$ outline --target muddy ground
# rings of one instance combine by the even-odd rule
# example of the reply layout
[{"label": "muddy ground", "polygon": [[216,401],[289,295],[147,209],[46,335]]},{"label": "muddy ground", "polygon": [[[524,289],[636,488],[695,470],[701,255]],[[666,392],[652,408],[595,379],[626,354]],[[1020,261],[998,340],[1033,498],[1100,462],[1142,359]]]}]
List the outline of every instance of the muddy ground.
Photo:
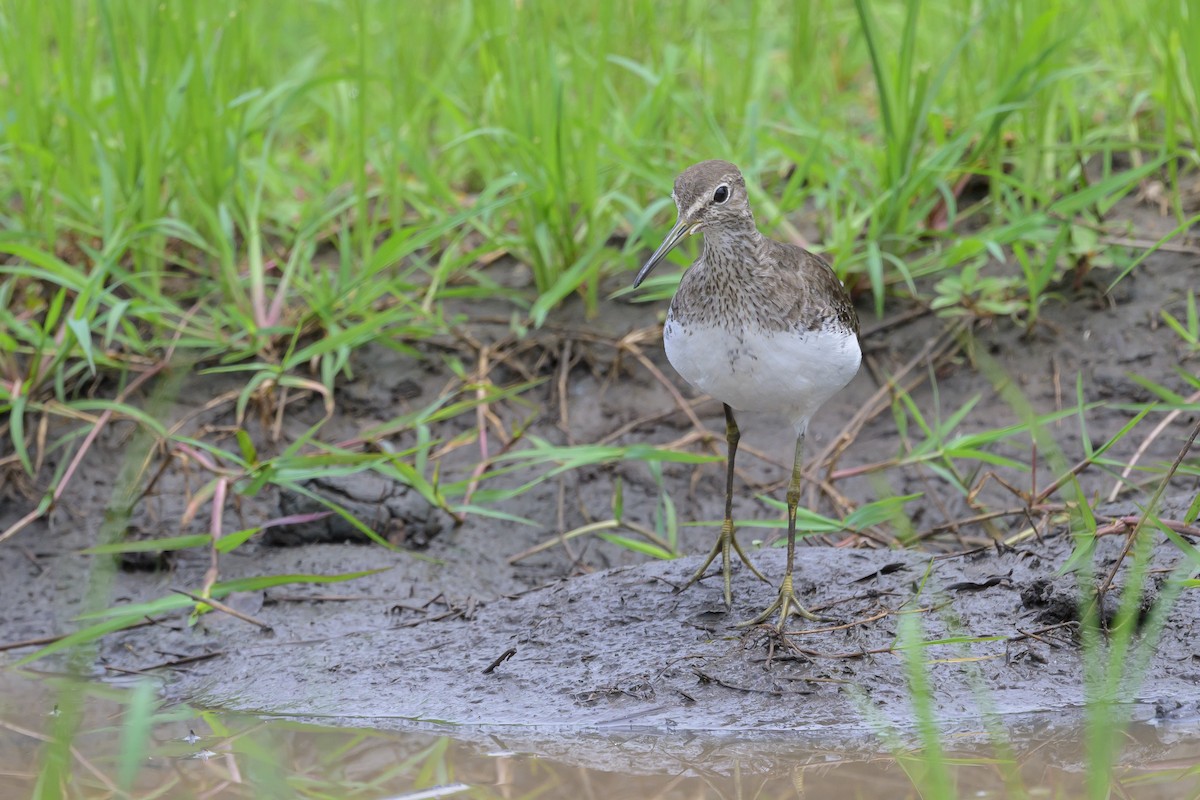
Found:
[{"label": "muddy ground", "polygon": [[[1037,530],[1002,549],[993,543],[1030,528],[1030,518],[1019,513],[968,523],[981,509],[1016,510],[1023,503],[996,481],[984,481],[973,506],[934,472],[920,466],[857,474],[861,467],[893,459],[905,446],[888,398],[873,407],[881,383],[911,362],[912,401],[929,420],[945,419],[969,401],[976,403],[955,431],[966,434],[1020,421],[1007,392],[1012,386],[1042,415],[1075,405],[1077,380],[1090,409],[1043,426],[1062,454],[1037,452],[1039,488],[1061,469],[1119,430],[1152,394],[1132,373],[1186,396],[1200,361],[1159,318],[1163,308],[1182,318],[1185,291],[1200,285],[1200,256],[1187,246],[1154,254],[1108,297],[1092,284],[1062,287],[1030,334],[1004,320],[974,327],[968,353],[944,332],[948,322],[898,306],[876,322],[863,305],[865,368],[814,420],[809,437],[812,482],[806,500],[817,512],[841,516],[849,506],[889,495],[923,493],[903,507],[917,547],[878,546],[878,534],[810,536],[798,553],[798,593],[835,623],[797,625],[787,640],[733,626],[770,603],[774,589],[738,569],[733,612],[725,612],[717,576],[676,595],[700,556],[659,563],[589,535],[510,563],[512,557],[578,526],[608,518],[619,481],[628,519],[652,527],[660,492],[669,494],[684,522],[719,520],[723,501],[723,464],[665,465],[661,490],[644,463],[626,462],[571,470],[495,507],[535,521],[534,527],[472,514],[462,526],[398,488],[360,482],[331,489],[380,508],[373,521],[400,549],[342,542],[279,547],[290,535],[252,540],[221,560],[221,578],[290,573],[334,574],[384,567],[387,571],[345,584],[286,587],[235,597],[229,602],[272,628],[271,634],[225,614],[209,614],[192,628],[178,615],[104,638],[93,666],[98,677],[143,670],[166,676],[166,694],[211,706],[384,726],[454,723],[453,734],[490,748],[500,730],[508,747],[629,770],[661,768],[661,735],[680,735],[673,746],[715,750],[717,762],[794,746],[797,731],[813,746],[843,747],[872,740],[871,731],[912,722],[902,657],[893,651],[900,618],[916,612],[926,637],[991,637],[927,650],[939,716],[950,730],[978,732],[984,706],[1003,714],[1014,732],[1048,711],[1060,723],[1083,703],[1080,651],[1074,632],[1076,577],[1058,574],[1073,546],[1060,515],[1037,515]],[[339,387],[337,413],[320,435],[337,442],[429,404],[455,382],[443,356],[453,353],[474,370],[484,345],[492,382],[503,386],[530,376],[548,378],[540,387],[491,409],[510,431],[516,424],[553,443],[671,443],[698,432],[669,389],[694,397],[665,361],[654,323],[665,307],[607,301],[593,320],[569,306],[539,333],[512,336],[506,306],[463,308],[462,336],[426,345],[419,360],[380,344],[354,355],[355,377]],[[70,632],[84,606],[91,560],[77,551],[94,542],[132,433],[124,423],[107,427],[56,510],[0,547],[0,645]],[[1192,589],[1176,603],[1141,680],[1121,690],[1134,717],[1178,730],[1200,725],[1200,647],[1194,634],[1200,596]],[[782,514],[759,496],[780,497],[792,446],[778,419],[745,415],[735,516],[745,522],[778,520]],[[1087,468],[1078,478],[1087,498],[1106,498],[1130,458],[1160,470],[1176,456],[1198,417],[1194,411],[1177,415],[1154,437],[1150,432],[1167,414],[1155,412],[1110,451],[1112,465]],[[166,536],[205,530],[204,519],[181,531],[177,520],[204,477],[172,464],[134,514],[141,535]],[[200,585],[208,554],[185,550],[165,570],[118,570],[111,602],[139,602]],[[190,377],[171,415],[197,433],[230,442],[231,404],[207,409],[208,399],[241,386],[223,375]],[[228,528],[254,525],[297,509],[275,492],[230,502]],[[277,451],[322,415],[314,398],[290,406],[280,442],[254,427],[261,452]],[[723,455],[721,406],[702,398],[689,404],[703,426],[691,449]],[[1138,239],[1156,240],[1172,223],[1131,202],[1120,205]],[[10,477],[2,492],[1,527],[30,510],[30,488]],[[1169,486],[1164,513],[1179,519],[1197,490],[1197,479],[1181,475]],[[710,524],[681,528],[682,552],[706,553],[716,529]],[[1136,515],[1150,488],[1133,488],[1101,510],[1112,517]],[[444,472],[462,477],[480,451],[474,441],[447,454]],[[752,555],[772,582],[783,575],[783,550],[766,546]],[[1103,537],[1094,562],[1102,576],[1114,564],[1125,537]],[[431,431],[446,441],[476,425],[473,411]],[[1033,457],[1028,435],[1019,435],[996,451],[1024,462]],[[1157,545],[1154,568],[1167,571],[1182,558],[1172,544]],[[779,528],[745,527],[742,541],[778,542]],[[537,473],[524,469],[484,485],[516,487]],[[1149,618],[1166,572],[1158,572],[1145,606]],[[484,669],[510,649],[516,653],[489,673]],[[11,663],[31,648],[0,650]],[[1001,472],[1025,489],[1030,475]],[[968,486],[984,479],[961,465]],[[398,451],[414,443],[402,435],[391,443]],[[923,438],[909,419],[910,444]],[[1108,609],[1124,580],[1119,571]]]}]

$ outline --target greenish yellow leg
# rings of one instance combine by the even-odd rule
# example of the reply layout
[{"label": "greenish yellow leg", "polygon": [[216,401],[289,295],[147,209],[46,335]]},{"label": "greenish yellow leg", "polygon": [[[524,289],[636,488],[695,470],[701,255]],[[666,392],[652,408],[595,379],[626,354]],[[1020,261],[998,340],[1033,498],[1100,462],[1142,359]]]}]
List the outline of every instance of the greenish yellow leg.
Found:
[{"label": "greenish yellow leg", "polygon": [[707,558],[686,584],[678,591],[683,591],[698,581],[720,552],[722,559],[722,569],[724,580],[724,597],[727,608],[732,608],[731,573],[731,550],[735,552],[747,566],[757,577],[766,582],[766,578],[751,562],[736,539],[732,516],[732,500],[735,458],[740,437],[740,433],[735,420],[732,408],[727,403],[724,407],[726,421],[727,457],[727,469],[725,515],[719,536]]},{"label": "greenish yellow leg", "polygon": [[788,544],[786,572],[777,597],[773,604],[752,620],[740,623],[738,627],[760,624],[769,619],[774,612],[779,611],[778,631],[782,633],[789,615],[794,614],[813,621],[823,621],[823,619],[808,611],[799,601],[794,591],[793,576],[797,509],[800,497],[800,486],[802,471],[804,434],[803,430],[797,438],[793,471],[787,494],[788,514]]}]

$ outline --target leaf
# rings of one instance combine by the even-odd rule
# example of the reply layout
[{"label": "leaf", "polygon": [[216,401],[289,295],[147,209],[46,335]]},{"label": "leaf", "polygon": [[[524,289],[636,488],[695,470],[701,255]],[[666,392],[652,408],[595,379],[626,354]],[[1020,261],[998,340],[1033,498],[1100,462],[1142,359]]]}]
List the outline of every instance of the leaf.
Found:
[{"label": "leaf", "polygon": [[150,552],[162,552],[207,546],[211,541],[211,536],[207,534],[196,534],[173,537],[133,541],[121,541],[87,548],[79,552],[90,555]]},{"label": "leaf", "polygon": [[[1055,575],[1065,575],[1090,565],[1097,543],[1095,519],[1091,508],[1085,503],[1076,502],[1071,505],[1071,531],[1074,541],[1072,552],[1065,562],[1056,571]],[[1076,478],[1071,481],[1076,497],[1084,497]]]},{"label": "leaf", "polygon": [[495,519],[512,522],[532,527],[541,527],[542,524],[528,518],[491,508],[474,504],[454,505],[450,510],[457,515],[469,515]]},{"label": "leaf", "polygon": [[1178,533],[1162,523],[1156,516],[1152,522],[1185,556],[1195,568],[1200,569],[1200,551]]},{"label": "leaf", "polygon": [[651,87],[656,87],[661,82],[661,78],[641,63],[632,60],[618,55],[609,54],[606,58],[611,63],[619,66],[640,77]]},{"label": "leaf", "polygon": [[235,435],[242,455],[245,462],[250,466],[254,466],[258,464],[257,452],[253,442],[247,431],[243,428],[239,427],[236,431]]},{"label": "leaf", "polygon": [[1068,218],[1082,212],[1095,205],[1101,205],[1101,211],[1105,211],[1136,186],[1141,179],[1159,170],[1165,162],[1165,158],[1160,157],[1146,162],[1135,168],[1117,172],[1105,179],[1090,185],[1086,188],[1057,200],[1048,208],[1048,213]]},{"label": "leaf", "polygon": [[[19,660],[13,665],[19,667],[61,651],[74,647],[96,641],[106,635],[129,627],[143,620],[146,615],[140,614],[118,616],[75,631]],[[162,604],[154,607],[150,613],[161,613],[186,606],[191,601],[187,598],[180,596],[181,603],[170,598],[163,598]],[[166,601],[173,601],[169,605]]]},{"label": "leaf", "polygon": [[905,504],[923,497],[923,493],[916,493],[907,495],[884,498],[864,505],[859,508],[846,517],[843,524],[846,530],[859,531],[869,527],[887,522],[892,519],[898,514],[903,513],[902,509]]},{"label": "leaf", "polygon": [[34,472],[26,444],[24,423],[25,417],[24,413],[27,403],[27,395],[18,395],[12,401],[9,419],[11,430],[11,441],[21,463],[27,474],[32,477]]},{"label": "leaf", "polygon": [[96,367],[90,328],[86,320],[72,316],[68,316],[66,323],[83,352],[91,375],[96,376]]},{"label": "leaf", "polygon": [[159,420],[141,409],[126,403],[120,403],[103,399],[95,399],[93,400],[80,400],[73,402],[73,408],[84,411],[98,410],[105,411],[110,411],[137,421],[164,440],[170,438],[168,431]]},{"label": "leaf", "polygon": [[604,249],[605,240],[599,239],[568,269],[559,273],[557,280],[550,286],[541,291],[530,311],[530,316],[535,326],[541,326],[549,312],[571,293],[579,288],[589,274]]},{"label": "leaf", "polygon": [[[20,660],[17,665],[25,664],[75,645],[95,640],[108,633],[131,625],[148,617],[187,607],[192,601],[181,595],[173,594],[145,602],[118,606],[82,615],[76,618],[82,620],[99,619],[103,621],[80,629]],[[230,592],[221,588],[225,584],[218,584],[213,587],[212,597],[222,597]]]},{"label": "leaf", "polygon": [[[208,596],[219,599],[232,593],[255,591],[291,584],[326,584],[343,582],[387,571],[390,567],[330,575],[308,574],[289,574],[246,577],[215,583]],[[191,601],[180,595],[172,595],[149,602],[115,607],[82,615],[77,619],[104,619],[116,616],[135,616],[139,618],[162,612],[166,603],[166,610],[177,607],[187,606]],[[177,598],[184,601],[181,605],[174,602]]]},{"label": "leaf", "polygon": [[630,550],[664,560],[675,558],[673,554],[654,544],[618,534],[602,532],[597,534],[601,538]]},{"label": "leaf", "polygon": [[244,543],[261,530],[261,527],[253,527],[222,535],[217,541],[214,548],[221,553],[227,553],[231,552]]},{"label": "leaf", "polygon": [[1129,263],[1109,285],[1107,290],[1110,294],[1117,284],[1126,277],[1144,261],[1156,252],[1163,246],[1183,233],[1189,231],[1200,219],[1200,213],[1184,221],[1174,229],[1157,240],[1153,246],[1142,251],[1139,256]]}]

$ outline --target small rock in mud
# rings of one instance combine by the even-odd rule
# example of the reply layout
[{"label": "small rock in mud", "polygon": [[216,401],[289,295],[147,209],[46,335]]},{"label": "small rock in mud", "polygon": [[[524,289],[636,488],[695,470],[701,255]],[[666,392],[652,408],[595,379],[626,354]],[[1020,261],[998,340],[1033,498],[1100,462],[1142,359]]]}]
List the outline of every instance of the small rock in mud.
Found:
[{"label": "small rock in mud", "polygon": [[1073,589],[1067,590],[1050,577],[1038,577],[1021,589],[1021,602],[1024,607],[1037,611],[1037,621],[1048,624],[1053,624],[1078,620],[1078,607],[1076,594]]},{"label": "small rock in mud", "polygon": [[[446,517],[417,492],[404,485],[369,472],[346,476],[317,477],[302,485],[310,491],[339,505],[390,543],[412,549],[422,549],[446,527]],[[269,528],[264,533],[263,543],[274,546],[293,546],[312,543],[355,542],[368,543],[370,539],[339,514],[329,514],[319,519]],[[316,500],[300,493],[284,491],[280,493],[279,506],[281,516],[288,516],[328,512],[329,508]]]},{"label": "small rock in mud", "polygon": [[[1023,607],[1036,611],[1036,620],[1046,624],[1055,624],[1080,621],[1079,596],[1073,575],[1036,577],[1021,589],[1021,599]],[[1101,599],[1101,617],[1104,625],[1112,625],[1118,611],[1120,588],[1115,586],[1113,591],[1105,592]],[[1147,586],[1147,596],[1143,599],[1143,613],[1149,612],[1157,593],[1154,586]]]}]

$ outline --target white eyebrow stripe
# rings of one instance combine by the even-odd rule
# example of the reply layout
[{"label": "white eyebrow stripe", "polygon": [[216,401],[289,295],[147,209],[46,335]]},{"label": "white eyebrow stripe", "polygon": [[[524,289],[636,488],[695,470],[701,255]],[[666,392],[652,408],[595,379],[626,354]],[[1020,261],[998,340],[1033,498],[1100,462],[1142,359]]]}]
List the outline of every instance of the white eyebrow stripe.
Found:
[{"label": "white eyebrow stripe", "polygon": [[686,218],[691,219],[695,213],[697,211],[703,206],[705,205],[706,199],[702,196],[688,209],[685,215]]}]

